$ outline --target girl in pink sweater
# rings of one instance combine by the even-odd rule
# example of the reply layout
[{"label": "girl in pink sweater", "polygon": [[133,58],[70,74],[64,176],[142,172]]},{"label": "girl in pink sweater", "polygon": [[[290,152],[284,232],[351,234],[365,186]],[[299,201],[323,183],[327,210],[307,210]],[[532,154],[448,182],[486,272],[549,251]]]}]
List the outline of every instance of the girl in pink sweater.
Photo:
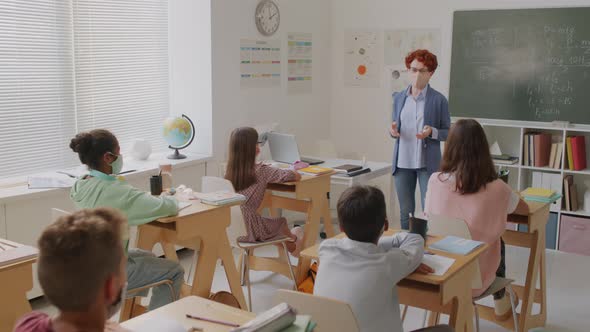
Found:
[{"label": "girl in pink sweater", "polygon": [[[480,255],[479,262],[483,287],[473,290],[473,296],[479,296],[490,286],[496,276],[505,277],[504,244],[501,238],[507,223],[507,214],[515,211],[522,212],[528,211],[528,205],[505,183],[499,179],[490,154],[484,130],[476,120],[464,119],[456,122],[452,127],[447,140],[441,163],[440,172],[433,173],[429,180],[425,203],[425,214],[430,215],[441,215],[461,219],[467,223],[472,239],[489,244],[489,249]],[[512,315],[509,299],[502,290],[494,294],[496,316],[500,320],[506,320]]]}]

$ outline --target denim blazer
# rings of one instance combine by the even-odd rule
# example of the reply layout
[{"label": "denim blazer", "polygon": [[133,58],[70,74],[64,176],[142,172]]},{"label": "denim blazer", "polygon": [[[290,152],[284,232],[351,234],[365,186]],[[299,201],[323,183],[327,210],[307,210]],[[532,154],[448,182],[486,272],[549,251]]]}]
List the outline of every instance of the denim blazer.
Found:
[{"label": "denim blazer", "polygon": [[[427,171],[430,174],[437,171],[440,166],[441,156],[440,141],[445,141],[447,138],[451,120],[446,97],[434,89],[429,84],[425,98],[424,119],[424,124],[432,127],[438,129],[438,138],[436,139],[429,137],[424,139],[422,147],[425,151],[424,157]],[[396,122],[399,130],[403,130],[403,123],[400,121],[402,108],[404,107],[409,88],[393,94],[393,105],[392,120]],[[397,166],[399,143],[399,139],[396,139],[394,145],[392,172],[395,176]]]}]

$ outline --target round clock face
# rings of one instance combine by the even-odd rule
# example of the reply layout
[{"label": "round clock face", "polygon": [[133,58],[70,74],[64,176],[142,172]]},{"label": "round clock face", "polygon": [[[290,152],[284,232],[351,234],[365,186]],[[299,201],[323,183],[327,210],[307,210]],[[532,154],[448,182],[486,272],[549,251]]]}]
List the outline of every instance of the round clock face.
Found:
[{"label": "round clock face", "polygon": [[263,0],[257,5],[255,13],[255,20],[257,28],[262,35],[268,36],[272,35],[278,30],[280,23],[280,14],[279,9],[275,2],[271,0]]}]

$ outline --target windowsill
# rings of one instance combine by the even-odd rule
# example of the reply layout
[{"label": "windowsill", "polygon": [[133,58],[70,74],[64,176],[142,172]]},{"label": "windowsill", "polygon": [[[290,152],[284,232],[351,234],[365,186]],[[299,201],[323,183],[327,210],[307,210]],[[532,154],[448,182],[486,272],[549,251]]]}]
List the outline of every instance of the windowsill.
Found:
[{"label": "windowsill", "polygon": [[[211,156],[188,153],[183,153],[188,156],[186,159],[174,160],[168,159],[165,157],[171,153],[168,151],[151,154],[148,160],[135,160],[130,158],[124,160],[124,170],[128,170],[132,169],[136,171],[123,175],[125,178],[132,179],[143,176],[156,174],[160,163],[168,163],[179,169],[208,162],[213,159]],[[29,189],[27,183],[28,176],[18,176],[20,177],[8,178],[0,180],[0,203],[12,200],[36,198],[54,194],[59,191],[65,191],[69,192],[70,188]]]}]

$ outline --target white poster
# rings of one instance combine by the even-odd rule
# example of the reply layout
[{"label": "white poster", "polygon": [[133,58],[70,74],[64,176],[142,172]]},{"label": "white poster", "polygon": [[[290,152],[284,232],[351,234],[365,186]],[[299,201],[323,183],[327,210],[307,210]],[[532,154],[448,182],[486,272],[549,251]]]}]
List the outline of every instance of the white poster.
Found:
[{"label": "white poster", "polygon": [[386,64],[388,80],[389,80],[391,91],[400,91],[406,88],[410,83],[409,77],[405,63],[405,58],[407,54],[417,49],[426,49],[437,56],[440,64],[441,34],[439,29],[405,29],[403,30],[397,30],[385,31],[384,38],[384,63]]},{"label": "white poster", "polygon": [[382,50],[382,41],[378,32],[349,32],[345,34],[344,45],[344,82],[345,86],[374,88],[379,87],[381,77],[380,73]]},{"label": "white poster", "polygon": [[240,84],[241,88],[252,88],[275,87],[280,87],[281,82],[281,63],[280,40],[264,40],[240,39],[240,69],[241,77]]},{"label": "white poster", "polygon": [[312,89],[312,33],[288,33],[288,43],[287,90],[288,94],[311,93]]}]

